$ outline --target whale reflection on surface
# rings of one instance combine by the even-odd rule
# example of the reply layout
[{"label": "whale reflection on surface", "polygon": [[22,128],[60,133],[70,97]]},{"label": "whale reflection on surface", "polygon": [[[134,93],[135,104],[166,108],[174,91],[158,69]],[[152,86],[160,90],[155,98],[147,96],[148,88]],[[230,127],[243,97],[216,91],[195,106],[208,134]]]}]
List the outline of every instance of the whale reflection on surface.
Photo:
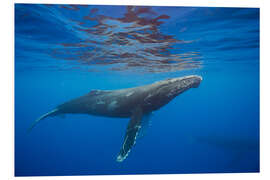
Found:
[{"label": "whale reflection on surface", "polygon": [[[66,42],[60,43],[60,47],[54,48],[51,54],[55,58],[78,62],[88,68],[95,65],[108,65],[109,69],[115,71],[137,70],[139,69],[143,72],[163,72],[176,71],[193,68],[199,68],[201,64],[200,59],[200,52],[192,51],[181,51],[181,44],[188,44],[194,42],[191,40],[178,40],[175,36],[166,34],[160,30],[160,26],[165,23],[170,16],[163,14],[159,14],[150,7],[139,7],[127,6],[125,11],[121,17],[111,17],[99,13],[98,5],[97,8],[92,8],[89,13],[79,19],[72,19],[73,25],[75,22],[74,28],[78,33],[82,33],[83,35],[80,39],[75,42]],[[69,11],[80,10],[84,6],[76,6],[69,9],[67,5],[64,10]],[[178,44],[178,47],[173,46]]]}]

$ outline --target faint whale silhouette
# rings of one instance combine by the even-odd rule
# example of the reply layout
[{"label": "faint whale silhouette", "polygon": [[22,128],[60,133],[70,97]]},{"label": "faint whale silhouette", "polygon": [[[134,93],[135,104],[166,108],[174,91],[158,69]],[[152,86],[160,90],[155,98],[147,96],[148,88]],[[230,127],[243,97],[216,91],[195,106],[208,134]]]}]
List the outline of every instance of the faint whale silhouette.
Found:
[{"label": "faint whale silhouette", "polygon": [[124,141],[116,161],[120,162],[124,160],[127,156],[135,142],[138,134],[143,125],[142,121],[143,117],[149,115],[153,111],[157,110],[168,103],[178,95],[189,89],[198,87],[202,79],[202,77],[194,75],[169,79],[156,82],[148,85],[131,88],[115,90],[94,90],[85,95],[72,100],[58,106],[53,110],[43,115],[36,120],[29,129],[29,131],[39,122],[47,117],[65,114],[87,114],[101,116],[126,118],[131,117],[127,127]]},{"label": "faint whale silhouette", "polygon": [[[212,135],[207,135],[191,136],[190,139],[193,143],[196,142],[196,143],[207,144],[210,146],[215,147],[226,152],[231,153],[231,158],[226,165],[226,168],[229,169],[235,167],[240,164],[241,164],[242,167],[241,161],[246,161],[246,159],[251,152],[254,156],[259,156],[259,139],[255,137],[237,137],[229,135],[224,135],[210,134]],[[258,162],[254,162],[254,166],[258,166],[258,167],[254,167],[257,169],[259,167],[259,159]]]},{"label": "faint whale silhouette", "polygon": [[202,136],[204,135],[198,136],[192,136],[191,138],[197,142],[206,144],[227,150],[236,150],[234,151],[241,150],[239,151],[246,150],[254,150],[258,148],[259,148],[259,141],[254,139],[255,138],[244,138],[225,136],[218,135],[212,134],[214,135],[208,135]]}]

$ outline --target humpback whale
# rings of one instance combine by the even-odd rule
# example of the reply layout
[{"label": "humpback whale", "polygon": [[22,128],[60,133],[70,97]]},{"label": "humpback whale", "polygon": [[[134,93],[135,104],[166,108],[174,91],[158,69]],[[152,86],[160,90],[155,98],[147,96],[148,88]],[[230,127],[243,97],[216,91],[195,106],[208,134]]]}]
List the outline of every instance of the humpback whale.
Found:
[{"label": "humpback whale", "polygon": [[115,90],[92,90],[87,94],[69,101],[58,106],[54,109],[38,118],[29,129],[29,132],[38,123],[45,118],[63,114],[87,114],[99,116],[123,118],[130,118],[125,134],[124,141],[116,160],[121,163],[127,157],[129,152],[136,142],[136,138],[143,124],[142,121],[143,117],[160,108],[168,103],[178,95],[189,89],[198,87],[202,80],[202,76],[193,75],[168,79],[156,82],[152,84],[130,88]]}]

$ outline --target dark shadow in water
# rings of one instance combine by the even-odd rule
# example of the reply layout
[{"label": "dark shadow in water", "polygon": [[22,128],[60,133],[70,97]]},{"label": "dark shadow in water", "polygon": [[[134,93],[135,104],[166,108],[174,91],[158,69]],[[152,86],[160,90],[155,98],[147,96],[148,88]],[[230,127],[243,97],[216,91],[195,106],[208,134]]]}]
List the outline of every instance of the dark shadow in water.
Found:
[{"label": "dark shadow in water", "polygon": [[[243,162],[251,164],[253,169],[256,169],[256,171],[259,171],[259,140],[254,137],[234,137],[230,135],[226,136],[227,135],[223,135],[212,134],[210,135],[191,136],[190,138],[191,142],[196,143],[207,144],[211,147],[215,147],[226,152],[231,155],[227,156],[230,157],[225,165],[227,170],[233,169],[237,167],[238,168],[243,166]],[[251,157],[257,157],[258,161],[256,162],[252,159],[248,159],[250,154],[256,155]]]}]

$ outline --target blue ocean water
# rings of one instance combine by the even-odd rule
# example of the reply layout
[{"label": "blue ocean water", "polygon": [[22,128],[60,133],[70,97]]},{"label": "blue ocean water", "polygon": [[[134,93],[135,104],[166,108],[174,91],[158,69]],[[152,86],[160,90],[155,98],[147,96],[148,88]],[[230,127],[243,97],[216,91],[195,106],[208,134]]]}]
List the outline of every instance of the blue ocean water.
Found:
[{"label": "blue ocean water", "polygon": [[[259,172],[259,8],[218,8],[196,7],[144,7],[104,6],[21,4],[15,4],[15,176],[78,175],[131,174],[160,174],[242,172]],[[151,125],[145,134],[136,144],[125,161],[118,163],[116,158],[122,144],[129,119],[99,117],[81,114],[51,117],[42,121],[29,134],[26,129],[39,117],[62,103],[85,94],[94,89],[116,89],[133,87],[152,83],[159,80],[193,74],[204,77],[199,87],[188,90],[154,113],[151,118]]]}]

